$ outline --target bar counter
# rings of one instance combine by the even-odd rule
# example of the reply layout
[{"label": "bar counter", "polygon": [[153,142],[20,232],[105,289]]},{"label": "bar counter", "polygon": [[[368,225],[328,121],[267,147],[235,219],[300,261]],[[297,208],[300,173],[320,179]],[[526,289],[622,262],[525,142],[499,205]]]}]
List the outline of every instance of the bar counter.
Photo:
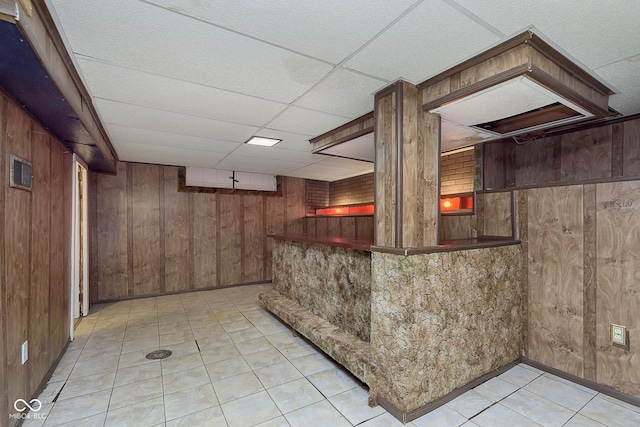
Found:
[{"label": "bar counter", "polygon": [[304,234],[289,234],[285,235],[275,234],[269,234],[266,236],[277,240],[294,242],[314,244],[344,248],[370,252],[373,244],[373,239],[353,239],[349,238],[328,236],[320,237]]}]

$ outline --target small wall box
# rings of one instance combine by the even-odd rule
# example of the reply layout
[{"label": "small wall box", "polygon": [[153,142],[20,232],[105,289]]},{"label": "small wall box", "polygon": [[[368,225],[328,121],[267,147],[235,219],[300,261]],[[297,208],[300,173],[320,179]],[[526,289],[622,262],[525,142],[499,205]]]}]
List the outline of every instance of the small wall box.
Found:
[{"label": "small wall box", "polygon": [[10,158],[10,187],[31,191],[32,185],[32,174],[31,162],[21,158],[11,153]]}]

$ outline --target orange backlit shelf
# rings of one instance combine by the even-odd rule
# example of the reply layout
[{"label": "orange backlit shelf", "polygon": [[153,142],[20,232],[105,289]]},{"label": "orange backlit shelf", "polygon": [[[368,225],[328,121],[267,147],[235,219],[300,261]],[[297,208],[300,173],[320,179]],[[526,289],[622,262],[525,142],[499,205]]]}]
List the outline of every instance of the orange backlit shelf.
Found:
[{"label": "orange backlit shelf", "polygon": [[315,210],[315,215],[320,216],[334,216],[357,215],[372,215],[374,212],[374,204],[369,205],[347,206],[337,206],[333,207],[321,208]]},{"label": "orange backlit shelf", "polygon": [[473,194],[464,194],[462,195],[450,195],[442,196],[440,200],[440,212],[443,214],[467,214],[472,213],[473,209]]}]

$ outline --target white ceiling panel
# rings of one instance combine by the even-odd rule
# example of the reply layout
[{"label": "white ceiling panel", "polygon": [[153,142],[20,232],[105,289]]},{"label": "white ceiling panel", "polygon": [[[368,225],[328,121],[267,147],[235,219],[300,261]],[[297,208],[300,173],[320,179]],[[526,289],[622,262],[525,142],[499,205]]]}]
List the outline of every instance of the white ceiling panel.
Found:
[{"label": "white ceiling panel", "polygon": [[325,156],[317,154],[312,154],[309,150],[303,151],[280,148],[280,142],[276,146],[270,147],[259,146],[247,144],[243,144],[233,151],[233,156],[239,156],[259,158],[266,160],[282,160],[284,159],[296,162],[311,163],[319,162],[327,157]]},{"label": "white ceiling panel", "polygon": [[354,116],[360,116],[373,110],[374,94],[382,88],[388,85],[388,81],[370,78],[357,73],[345,70],[337,70],[297,101],[295,105],[325,112],[349,117]]},{"label": "white ceiling panel", "polygon": [[417,0],[374,0],[272,1],[239,1],[217,0],[210,1],[162,0],[150,0],[152,2],[254,37],[318,58],[337,64],[374,36],[411,6]]},{"label": "white ceiling panel", "polygon": [[243,125],[159,110],[146,107],[135,106],[107,100],[97,99],[95,104],[101,113],[102,120],[106,124],[114,124],[169,133],[219,140],[238,142],[245,142],[257,131],[258,127]]},{"label": "white ceiling panel", "polygon": [[293,106],[288,109],[268,124],[268,128],[278,130],[294,133],[319,135],[350,121],[349,117],[340,116]]},{"label": "white ceiling panel", "polygon": [[[479,17],[507,34],[512,34],[531,24],[569,54],[593,69],[616,60],[629,57],[640,53],[640,32],[637,27],[640,16],[640,2],[636,1],[568,0],[558,1],[554,0],[526,1],[500,0],[455,0],[460,4]],[[619,86],[612,80],[613,86]]]},{"label": "white ceiling panel", "polygon": [[445,70],[499,40],[497,35],[442,1],[438,0],[426,1],[363,49],[351,59],[345,63],[346,67],[390,80],[401,78],[417,83],[438,72]]},{"label": "white ceiling panel", "polygon": [[290,172],[287,174],[288,176],[327,181],[334,181],[348,178],[372,172],[373,170],[373,166],[369,171],[365,170],[359,171],[345,168],[339,165],[337,166],[333,166],[329,164],[323,164],[318,163],[306,166]]},{"label": "white ceiling panel", "polygon": [[121,144],[123,148],[119,150],[120,160],[125,161],[179,166],[188,165],[198,167],[213,168],[227,154],[181,148],[157,146],[153,146],[126,141]]},{"label": "white ceiling panel", "polygon": [[601,77],[608,81],[615,82],[615,86],[619,93],[610,97],[610,106],[623,114],[628,115],[635,114],[640,112],[640,94],[637,92],[640,87],[640,55],[632,58],[623,60],[596,70]]},{"label": "white ceiling panel", "polygon": [[[331,65],[271,45],[156,6],[129,0],[111,0],[107,3],[100,0],[54,1],[61,24],[70,26],[66,34],[73,51],[80,56],[85,56],[124,66],[198,83],[283,102],[291,102],[305,92],[332,69]],[[81,22],[81,25],[70,25]]]},{"label": "white ceiling panel", "polygon": [[116,150],[120,149],[120,141],[123,141],[123,147],[127,140],[141,144],[190,149],[202,151],[208,151],[220,153],[230,153],[241,144],[240,143],[227,141],[223,141],[206,138],[171,133],[112,124],[107,124],[106,129],[109,135],[113,137]]},{"label": "white ceiling panel", "polygon": [[231,154],[219,162],[215,167],[218,169],[260,173],[279,175],[286,175],[289,171],[297,169],[305,165],[305,162],[297,162],[280,159],[270,159],[267,161],[263,158],[239,156]]},{"label": "white ceiling panel", "polygon": [[101,98],[173,112],[256,126],[261,126],[271,120],[288,105],[249,96],[138,71],[114,66],[80,58],[78,62],[88,89],[94,98]]}]

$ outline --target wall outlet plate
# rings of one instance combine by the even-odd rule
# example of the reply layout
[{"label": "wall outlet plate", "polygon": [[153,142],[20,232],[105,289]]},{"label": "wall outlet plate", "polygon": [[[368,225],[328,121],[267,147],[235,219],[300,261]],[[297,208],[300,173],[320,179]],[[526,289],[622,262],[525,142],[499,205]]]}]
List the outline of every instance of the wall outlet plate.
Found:
[{"label": "wall outlet plate", "polygon": [[626,326],[619,325],[611,323],[611,341],[614,346],[622,347],[623,348],[628,349],[629,345],[628,342],[628,334]]}]

